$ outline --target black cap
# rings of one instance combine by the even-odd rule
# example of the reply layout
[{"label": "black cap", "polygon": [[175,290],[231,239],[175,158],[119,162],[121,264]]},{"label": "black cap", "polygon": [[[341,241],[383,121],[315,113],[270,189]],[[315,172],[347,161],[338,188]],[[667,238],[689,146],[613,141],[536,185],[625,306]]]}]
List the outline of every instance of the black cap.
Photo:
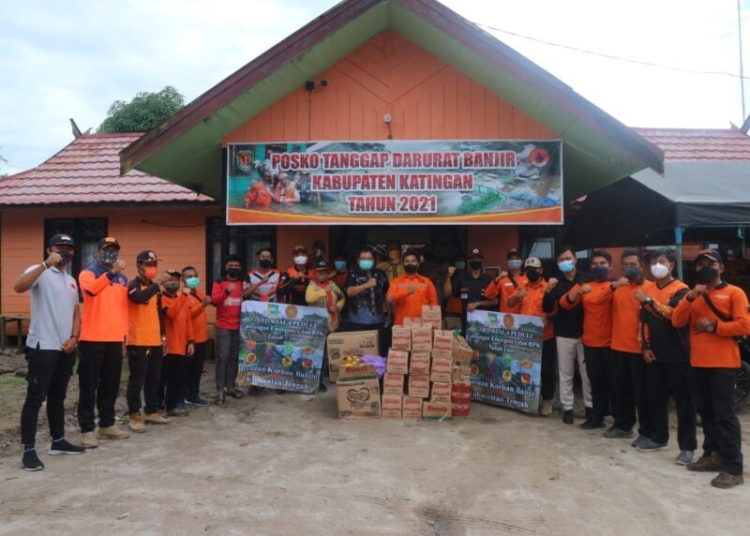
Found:
[{"label": "black cap", "polygon": [[116,238],[112,237],[105,237],[99,241],[97,245],[97,249],[101,249],[106,246],[110,246],[114,247],[119,250],[120,249],[120,245]]},{"label": "black cap", "polygon": [[696,260],[701,257],[706,257],[721,264],[724,263],[721,254],[717,251],[713,249],[704,249],[699,251],[696,257]]},{"label": "black cap", "polygon": [[162,259],[158,259],[154,251],[150,250],[145,250],[138,253],[137,258],[137,263],[150,262],[158,262]]},{"label": "black cap", "polygon": [[477,256],[483,258],[484,256],[482,251],[478,248],[474,248],[469,251],[468,256],[469,257],[473,257]]},{"label": "black cap", "polygon": [[314,262],[313,268],[316,270],[329,270],[329,265],[324,259],[320,258]]},{"label": "black cap", "polygon": [[517,256],[522,257],[522,256],[518,250],[517,248],[513,248],[509,250],[506,256],[506,259],[508,259],[512,256]]},{"label": "black cap", "polygon": [[48,247],[55,245],[65,245],[70,246],[75,248],[75,244],[73,238],[66,234],[56,234],[50,239],[48,243]]}]

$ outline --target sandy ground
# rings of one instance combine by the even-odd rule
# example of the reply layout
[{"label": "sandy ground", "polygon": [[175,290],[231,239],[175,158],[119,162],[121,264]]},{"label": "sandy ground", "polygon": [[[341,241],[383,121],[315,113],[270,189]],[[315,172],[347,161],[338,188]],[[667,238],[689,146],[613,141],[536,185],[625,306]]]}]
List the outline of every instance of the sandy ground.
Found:
[{"label": "sandy ground", "polygon": [[[118,442],[107,442],[83,455],[51,457],[45,453],[49,438],[43,425],[38,443],[46,470],[33,474],[21,470],[17,429],[5,427],[6,447],[0,450],[0,534],[153,535],[217,534],[402,536],[539,535],[669,535],[734,536],[747,533],[750,508],[750,483],[728,491],[710,488],[711,474],[692,473],[674,463],[676,445],[661,453],[639,453],[625,440],[607,440],[597,431],[586,432],[563,424],[559,419],[534,417],[475,403],[469,418],[444,422],[370,420],[338,421],[334,390],[318,396],[263,394],[193,411],[191,415]],[[750,412],[741,414],[745,452],[750,438]],[[23,389],[0,385],[6,400]],[[71,418],[68,438],[74,441],[80,437]],[[204,386],[210,386],[210,373],[204,377]]]}]

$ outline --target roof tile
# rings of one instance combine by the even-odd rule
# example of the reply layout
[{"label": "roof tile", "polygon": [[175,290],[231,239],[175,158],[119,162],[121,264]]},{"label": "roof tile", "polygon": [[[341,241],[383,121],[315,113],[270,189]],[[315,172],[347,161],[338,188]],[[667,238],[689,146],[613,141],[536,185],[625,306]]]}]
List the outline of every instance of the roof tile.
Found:
[{"label": "roof tile", "polygon": [[737,128],[721,129],[688,129],[666,128],[633,128],[636,132],[663,150],[665,154],[665,161],[669,162],[684,161],[750,161],[750,137]]}]

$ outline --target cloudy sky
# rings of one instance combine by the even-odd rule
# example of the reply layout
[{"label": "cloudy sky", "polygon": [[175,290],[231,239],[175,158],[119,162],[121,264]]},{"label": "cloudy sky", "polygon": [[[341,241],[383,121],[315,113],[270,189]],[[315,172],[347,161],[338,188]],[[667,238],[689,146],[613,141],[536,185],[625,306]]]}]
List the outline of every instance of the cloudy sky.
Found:
[{"label": "cloudy sky", "polygon": [[[8,160],[0,173],[15,173],[39,164],[73,140],[68,118],[74,118],[82,130],[99,127],[114,100],[129,100],[140,91],[158,91],[168,84],[176,87],[190,101],[311,20],[339,2],[335,0],[127,0],[116,2],[25,0],[0,12],[0,154]],[[737,0],[631,0],[617,3],[600,0],[443,0],[444,4],[485,29],[574,88],[580,94],[628,126],[721,128],[742,123]],[[750,73],[750,0],[742,0],[742,9],[746,75]],[[750,80],[745,91],[750,113]]]}]

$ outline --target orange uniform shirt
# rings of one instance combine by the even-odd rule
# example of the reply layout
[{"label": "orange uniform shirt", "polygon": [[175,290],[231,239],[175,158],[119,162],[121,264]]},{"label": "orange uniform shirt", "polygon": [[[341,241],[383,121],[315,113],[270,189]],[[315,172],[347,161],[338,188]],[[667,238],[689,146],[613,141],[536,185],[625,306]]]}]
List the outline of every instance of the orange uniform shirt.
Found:
[{"label": "orange uniform shirt", "polygon": [[519,309],[518,314],[528,315],[542,317],[544,322],[544,327],[543,340],[548,340],[554,338],[554,326],[553,322],[547,320],[547,314],[543,309],[543,301],[544,295],[548,287],[548,283],[544,280],[539,280],[536,285],[527,281],[522,288],[526,288],[527,294],[522,298],[518,307]]},{"label": "orange uniform shirt", "polygon": [[128,333],[128,305],[127,278],[121,274],[110,279],[103,267],[96,271],[103,272],[99,276],[92,270],[98,267],[81,271],[79,277],[79,285],[82,292],[84,306],[81,322],[80,341],[101,342],[124,342]]},{"label": "orange uniform shirt", "polygon": [[147,285],[135,278],[128,286],[128,345],[141,346],[161,346],[161,323],[159,307],[160,297],[158,285],[154,284]]},{"label": "orange uniform shirt", "polygon": [[202,304],[205,297],[205,295],[197,290],[193,290],[190,295],[187,296],[188,305],[190,310],[190,315],[192,320],[194,339],[196,343],[208,342],[207,322],[206,307]]},{"label": "orange uniform shirt", "polygon": [[187,345],[189,341],[194,341],[193,325],[190,308],[188,302],[187,296],[181,292],[175,298],[164,293],[162,296],[162,307],[166,310],[165,319],[165,326],[167,345],[167,354],[186,356]]},{"label": "orange uniform shirt", "polygon": [[[721,321],[713,312],[701,296],[690,303],[685,297],[672,312],[672,323],[674,327],[690,326],[691,366],[698,368],[740,368],[740,354],[739,347],[734,337],[750,334],[750,313],[748,313],[748,300],[743,290],[733,285],[723,284],[718,287],[710,290],[709,295],[712,302],[717,309],[732,320],[728,322]],[[697,333],[694,328],[695,322],[704,317],[708,318],[711,322],[718,322],[716,331],[712,333],[708,332]]]},{"label": "orange uniform shirt", "polygon": [[[560,300],[560,305],[569,311],[580,302],[583,308],[583,332],[581,340],[584,345],[596,348],[602,348],[611,346],[613,323],[613,303],[614,293],[611,288],[611,280],[604,281],[593,281],[588,283],[591,287],[591,292],[579,296],[574,302],[569,299],[570,294],[578,289],[581,285],[576,285],[564,296]],[[639,303],[633,298],[636,305]]]},{"label": "orange uniform shirt", "polygon": [[[386,297],[389,300],[392,296],[393,301],[394,317],[394,325],[402,325],[405,317],[422,318],[422,305],[438,305],[437,292],[431,280],[426,277],[417,274],[411,275],[407,273],[397,277],[391,282]],[[408,290],[412,284],[416,291],[410,295]]]},{"label": "orange uniform shirt", "polygon": [[507,306],[508,298],[516,292],[518,288],[524,288],[528,281],[526,275],[513,276],[513,280],[516,282],[517,286],[513,284],[513,282],[510,277],[506,276],[502,278],[497,283],[493,280],[485,290],[485,297],[489,300],[499,298],[499,311],[511,313],[520,313],[520,303],[511,308]]},{"label": "orange uniform shirt", "polygon": [[638,289],[645,291],[655,283],[647,280],[642,280],[639,282],[631,283],[626,286],[618,288],[614,292],[612,313],[613,322],[611,346],[612,350],[631,353],[642,353],[639,337],[640,317],[640,302],[633,296]]}]

